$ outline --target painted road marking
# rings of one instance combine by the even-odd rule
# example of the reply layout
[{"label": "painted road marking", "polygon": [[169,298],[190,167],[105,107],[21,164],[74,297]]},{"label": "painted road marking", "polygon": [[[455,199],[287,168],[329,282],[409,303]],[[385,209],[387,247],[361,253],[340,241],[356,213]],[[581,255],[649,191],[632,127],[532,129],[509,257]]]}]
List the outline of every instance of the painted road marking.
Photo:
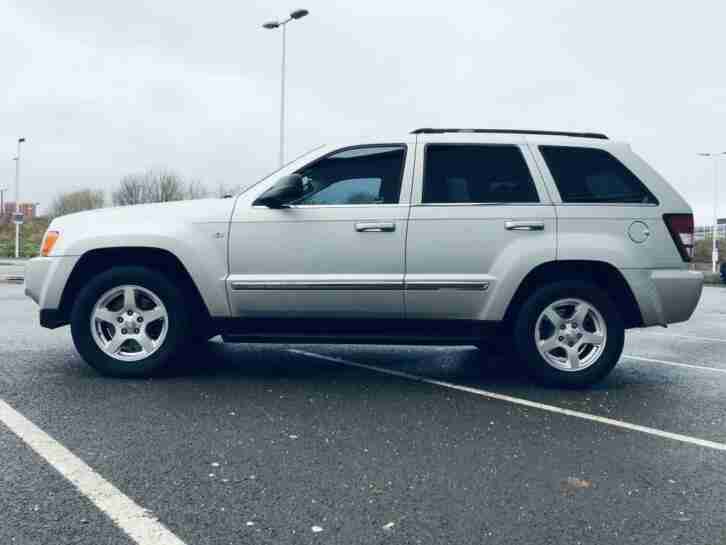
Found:
[{"label": "painted road marking", "polygon": [[619,428],[638,432],[683,443],[726,452],[726,444],[702,439],[618,420],[546,404],[471,387],[424,377],[403,372],[355,362],[297,349],[290,349],[289,352],[342,365],[360,368],[411,380],[456,390],[496,400],[508,402],[514,404],[591,421]]},{"label": "painted road marking", "polygon": [[80,491],[82,495],[88,498],[138,545],[186,545],[183,541],[176,536],[161,523],[148,511],[144,509],[102,477],[80,459],[13,408],[0,398],[0,421]]},{"label": "painted road marking", "polygon": [[701,370],[723,373],[726,373],[726,369],[692,364],[687,364],[657,359],[636,356],[623,354],[623,358],[643,361],[678,367]]},{"label": "painted road marking", "polygon": [[680,334],[664,333],[652,331],[638,331],[636,332],[630,332],[631,335],[639,336],[642,335],[653,335],[671,337],[699,341],[711,342],[726,343],[726,339],[720,338],[706,337],[687,335]]}]

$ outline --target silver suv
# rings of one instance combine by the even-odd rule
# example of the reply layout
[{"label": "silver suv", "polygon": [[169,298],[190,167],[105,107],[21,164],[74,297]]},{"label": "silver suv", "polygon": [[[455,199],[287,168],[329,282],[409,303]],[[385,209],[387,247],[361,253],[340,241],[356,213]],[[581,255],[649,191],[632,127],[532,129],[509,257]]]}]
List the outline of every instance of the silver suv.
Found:
[{"label": "silver suv", "polygon": [[53,220],[39,256],[27,265],[26,293],[40,304],[40,324],[52,328],[70,323],[74,343],[85,360],[103,374],[141,377],[173,364],[185,348],[220,334],[228,342],[317,342],[399,344],[474,344],[486,350],[489,338],[509,339],[507,344],[533,377],[549,385],[584,386],[603,378],[616,364],[622,352],[625,329],[684,321],[690,317],[700,297],[703,275],[688,270],[693,240],[693,218],[690,206],[659,174],[625,145],[600,134],[502,130],[420,129],[401,137],[316,148],[233,198],[145,205],[78,213]]}]

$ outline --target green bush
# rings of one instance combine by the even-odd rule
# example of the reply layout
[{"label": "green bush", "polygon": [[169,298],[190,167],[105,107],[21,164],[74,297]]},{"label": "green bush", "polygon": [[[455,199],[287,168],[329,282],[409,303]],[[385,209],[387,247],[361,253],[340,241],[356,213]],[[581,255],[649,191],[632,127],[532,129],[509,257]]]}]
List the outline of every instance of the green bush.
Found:
[{"label": "green bush", "polygon": [[[712,259],[712,241],[711,237],[706,239],[695,242],[693,262],[698,262],[711,263]],[[718,239],[717,243],[719,251],[719,256],[722,262],[725,256],[726,246],[725,241]]]},{"label": "green bush", "polygon": [[[20,257],[34,257],[39,254],[41,241],[50,221],[46,218],[36,218],[27,222],[21,226],[20,236],[21,244]],[[15,253],[15,225],[5,217],[0,222],[0,257],[14,257]]]}]

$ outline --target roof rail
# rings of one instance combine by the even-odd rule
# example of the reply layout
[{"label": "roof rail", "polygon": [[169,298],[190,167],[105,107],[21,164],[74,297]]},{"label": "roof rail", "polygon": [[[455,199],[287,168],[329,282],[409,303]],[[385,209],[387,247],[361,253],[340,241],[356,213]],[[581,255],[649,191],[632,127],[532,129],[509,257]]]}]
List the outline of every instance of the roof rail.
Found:
[{"label": "roof rail", "polygon": [[410,134],[431,134],[454,133],[477,133],[500,134],[546,135],[602,139],[609,139],[606,135],[601,133],[583,132],[550,131],[546,130],[529,130],[507,129],[476,129],[454,128],[421,128],[412,130]]}]

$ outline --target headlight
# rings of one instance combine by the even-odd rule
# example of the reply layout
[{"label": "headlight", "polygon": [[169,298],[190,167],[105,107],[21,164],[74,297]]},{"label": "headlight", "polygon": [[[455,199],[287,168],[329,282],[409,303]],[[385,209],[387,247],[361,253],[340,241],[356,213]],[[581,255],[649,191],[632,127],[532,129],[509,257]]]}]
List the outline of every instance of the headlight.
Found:
[{"label": "headlight", "polygon": [[59,231],[52,230],[48,230],[45,234],[42,241],[40,254],[43,256],[48,256],[51,252],[57,241],[60,235]]}]

